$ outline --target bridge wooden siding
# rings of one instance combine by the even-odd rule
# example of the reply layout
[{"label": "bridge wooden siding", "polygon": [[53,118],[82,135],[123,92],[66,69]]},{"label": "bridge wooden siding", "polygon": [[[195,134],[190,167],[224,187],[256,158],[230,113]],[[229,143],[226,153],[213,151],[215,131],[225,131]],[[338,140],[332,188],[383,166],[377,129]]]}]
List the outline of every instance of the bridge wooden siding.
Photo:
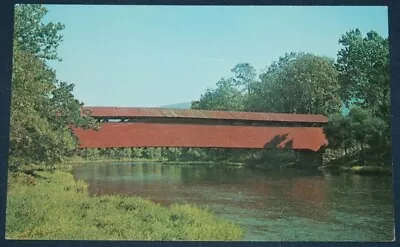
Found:
[{"label": "bridge wooden siding", "polygon": [[[90,110],[92,116],[100,120],[116,120],[121,122],[104,122],[98,131],[78,128],[72,128],[79,141],[79,148],[141,147],[193,147],[216,148],[242,148],[257,149],[286,148],[296,150],[304,150],[317,151],[328,143],[321,126],[329,121],[325,116],[318,115],[240,112],[215,111],[145,108],[90,107],[83,110]],[[202,120],[200,124],[195,122],[183,123],[187,119],[196,120]],[[229,121],[228,124],[220,124],[219,120]],[[159,123],[163,119],[170,119],[167,123]],[[261,124],[261,126],[251,126],[255,123]],[[281,124],[286,127],[275,126]],[[204,124],[205,119],[209,124]],[[145,119],[149,122],[141,122]],[[122,122],[126,120],[130,122]]]}]

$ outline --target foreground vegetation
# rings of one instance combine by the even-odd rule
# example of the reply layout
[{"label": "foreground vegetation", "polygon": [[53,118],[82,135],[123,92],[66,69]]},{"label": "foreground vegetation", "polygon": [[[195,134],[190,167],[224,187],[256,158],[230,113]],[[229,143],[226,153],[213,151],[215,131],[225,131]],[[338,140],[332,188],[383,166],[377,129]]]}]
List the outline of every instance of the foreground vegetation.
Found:
[{"label": "foreground vegetation", "polygon": [[[236,240],[241,238],[242,233],[239,227],[222,219],[217,218],[205,209],[200,209],[187,205],[173,205],[169,208],[163,207],[144,199],[135,197],[111,196],[89,197],[86,189],[87,185],[81,181],[74,181],[72,174],[65,170],[57,169],[50,171],[44,170],[35,172],[34,175],[21,172],[10,174],[6,223],[7,227],[6,237],[14,239],[55,239],[114,240]],[[32,171],[31,167],[25,171]]]}]

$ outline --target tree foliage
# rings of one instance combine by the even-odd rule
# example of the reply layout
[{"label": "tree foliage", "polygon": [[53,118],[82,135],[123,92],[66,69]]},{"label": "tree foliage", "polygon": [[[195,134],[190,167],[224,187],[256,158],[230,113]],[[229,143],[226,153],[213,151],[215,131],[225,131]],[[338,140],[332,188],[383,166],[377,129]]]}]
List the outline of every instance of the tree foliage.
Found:
[{"label": "tree foliage", "polygon": [[[341,117],[349,123],[346,130],[341,129],[331,132],[328,129],[327,136],[333,138],[338,138],[344,130],[348,132],[346,141],[353,140],[354,144],[361,150],[361,155],[364,157],[366,150],[373,156],[383,158],[386,164],[390,164],[391,154],[390,107],[389,51],[388,39],[380,36],[375,31],[369,31],[364,38],[360,31],[357,28],[346,33],[340,38],[339,42],[342,46],[338,53],[336,67],[339,74],[339,94],[344,104],[350,107],[350,111],[347,117]],[[336,117],[330,116],[330,123],[336,122]]]},{"label": "tree foliage", "polygon": [[10,134],[10,157],[11,165],[27,163],[42,163],[50,165],[60,162],[76,148],[76,140],[69,128],[70,125],[87,128],[96,128],[95,122],[90,116],[81,114],[81,108],[83,104],[74,98],[73,91],[74,85],[63,82],[57,80],[55,71],[46,65],[46,60],[57,59],[56,49],[63,37],[58,33],[64,25],[51,23],[43,24],[42,19],[47,11],[42,5],[17,5],[15,9],[15,35],[13,64],[11,114],[10,121],[11,125]]},{"label": "tree foliage", "polygon": [[303,53],[290,53],[281,58],[266,69],[265,73],[260,76],[261,80],[257,85],[254,98],[256,98],[251,108],[257,111],[310,114],[323,114],[327,115],[330,113],[337,112],[340,107],[340,100],[337,96],[337,92],[339,88],[337,73],[334,67],[334,60],[324,57]]},{"label": "tree foliage", "polygon": [[42,21],[48,11],[43,5],[37,4],[18,4],[15,9],[14,34],[14,45],[20,47],[20,49],[32,54],[41,59],[46,59],[50,60],[59,59],[57,55],[57,48],[62,40],[62,36],[59,31],[64,30],[64,25],[60,23],[54,23],[50,22],[45,24]]},{"label": "tree foliage", "polygon": [[[287,53],[269,66],[256,79],[256,70],[248,63],[239,63],[230,71],[234,74],[228,79],[223,78],[217,84],[215,89],[208,89],[201,97],[199,101],[193,102],[192,109],[225,110],[241,110],[261,112],[270,112],[312,114],[322,114],[329,117],[329,123],[324,129],[329,141],[329,147],[335,149],[343,149],[346,153],[355,147],[360,150],[363,157],[365,152],[371,152],[376,156],[384,156],[386,160],[382,163],[390,164],[391,145],[390,116],[389,52],[388,39],[380,36],[374,31],[367,32],[365,38],[358,29],[345,33],[338,41],[342,46],[337,55],[337,60],[308,53]],[[342,115],[342,109],[344,105],[351,108],[348,116]]]},{"label": "tree foliage", "polygon": [[256,82],[257,78],[257,73],[255,68],[248,63],[240,63],[235,66],[235,67],[231,69],[231,72],[234,73],[234,79],[233,79],[236,86],[237,86],[242,90],[247,90],[247,93],[250,94],[252,93],[252,87],[255,82]]},{"label": "tree foliage", "polygon": [[235,81],[231,78],[223,78],[216,84],[217,88],[215,89],[207,89],[205,93],[201,95],[200,100],[192,103],[192,109],[213,110],[223,110],[240,111],[244,109],[243,101],[243,97],[240,91],[235,86]]},{"label": "tree foliage", "polygon": [[168,160],[174,161],[179,160],[182,154],[181,149],[172,147],[171,148],[167,148],[163,149],[162,156],[168,158]]},{"label": "tree foliage", "polygon": [[[209,89],[201,96],[200,100],[191,105],[193,109],[221,110],[241,110],[265,112],[299,113],[308,114],[323,114],[327,115],[334,112],[338,112],[341,106],[341,102],[338,96],[339,85],[338,78],[338,74],[335,68],[333,59],[302,53],[290,53],[274,62],[260,76],[260,80],[256,80],[256,73],[254,67],[247,63],[242,63],[237,65],[231,70],[234,74],[233,78],[227,79],[223,78],[216,84],[217,88],[213,90]],[[242,94],[244,87],[246,92]]]},{"label": "tree foliage", "polygon": [[348,149],[352,146],[353,142],[352,134],[350,130],[350,123],[349,118],[339,113],[334,113],[329,118],[329,123],[324,127],[324,131],[328,138],[329,143],[329,147],[335,149],[344,149],[346,154],[347,154]]},{"label": "tree foliage", "polygon": [[[374,115],[372,110],[368,109],[364,109],[358,106],[351,107],[348,117],[337,113],[330,116],[328,125],[324,129],[329,141],[330,148],[337,149],[344,149],[346,154],[350,148],[359,151],[362,160],[365,160],[365,152],[366,154],[368,149],[370,154],[386,159],[390,158],[390,146],[387,139],[385,131],[387,128],[387,122],[380,118]],[[376,157],[372,158],[376,160]]]},{"label": "tree foliage", "polygon": [[350,128],[352,135],[362,151],[369,147],[376,148],[380,149],[380,151],[384,151],[380,148],[384,147],[386,150],[387,146],[385,135],[385,130],[388,127],[386,121],[378,117],[374,116],[372,109],[364,109],[360,107],[352,107],[349,113],[348,117],[351,123]]},{"label": "tree foliage", "polygon": [[388,39],[380,36],[376,32],[372,31],[368,32],[364,38],[360,30],[356,29],[348,32],[342,36],[339,42],[343,47],[338,53],[336,66],[339,74],[340,90],[340,94],[343,101],[349,106],[352,102],[366,109],[371,109],[375,115],[379,116],[383,119],[389,119],[390,115],[390,87],[389,64],[389,52]]},{"label": "tree foliage", "polygon": [[157,147],[147,147],[149,148],[144,148],[142,152],[142,156],[143,158],[152,159],[156,159],[156,160],[161,158],[162,154],[162,149]]}]

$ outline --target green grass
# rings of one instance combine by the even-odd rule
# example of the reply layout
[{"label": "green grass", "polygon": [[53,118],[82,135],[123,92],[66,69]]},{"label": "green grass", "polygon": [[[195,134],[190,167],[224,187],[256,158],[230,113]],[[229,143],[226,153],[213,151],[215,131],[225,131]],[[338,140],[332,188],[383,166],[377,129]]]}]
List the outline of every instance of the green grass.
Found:
[{"label": "green grass", "polygon": [[204,209],[200,209],[187,205],[174,205],[167,208],[138,197],[109,196],[89,197],[86,184],[81,181],[75,181],[71,173],[57,169],[53,172],[45,171],[37,171],[34,176],[19,172],[10,174],[9,183],[6,222],[6,239],[15,239],[98,240],[239,240],[242,235],[241,229],[236,225],[216,216]]}]

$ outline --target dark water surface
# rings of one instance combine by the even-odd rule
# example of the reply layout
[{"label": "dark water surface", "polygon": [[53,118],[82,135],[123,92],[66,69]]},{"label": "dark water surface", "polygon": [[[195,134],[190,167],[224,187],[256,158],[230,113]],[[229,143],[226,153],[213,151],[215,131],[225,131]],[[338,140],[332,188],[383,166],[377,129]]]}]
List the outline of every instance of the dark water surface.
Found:
[{"label": "dark water surface", "polygon": [[241,225],[245,233],[244,240],[293,241],[387,241],[393,240],[394,210],[391,177],[364,176],[345,174],[335,175],[321,172],[299,171],[293,169],[273,170],[265,170],[248,168],[192,166],[166,165],[157,164],[127,163],[123,164],[91,164],[74,167],[73,173],[76,179],[82,179],[89,184],[90,195],[111,194],[121,194],[147,197],[153,201],[167,206],[174,203],[189,203],[201,206],[207,206],[214,212]]}]

